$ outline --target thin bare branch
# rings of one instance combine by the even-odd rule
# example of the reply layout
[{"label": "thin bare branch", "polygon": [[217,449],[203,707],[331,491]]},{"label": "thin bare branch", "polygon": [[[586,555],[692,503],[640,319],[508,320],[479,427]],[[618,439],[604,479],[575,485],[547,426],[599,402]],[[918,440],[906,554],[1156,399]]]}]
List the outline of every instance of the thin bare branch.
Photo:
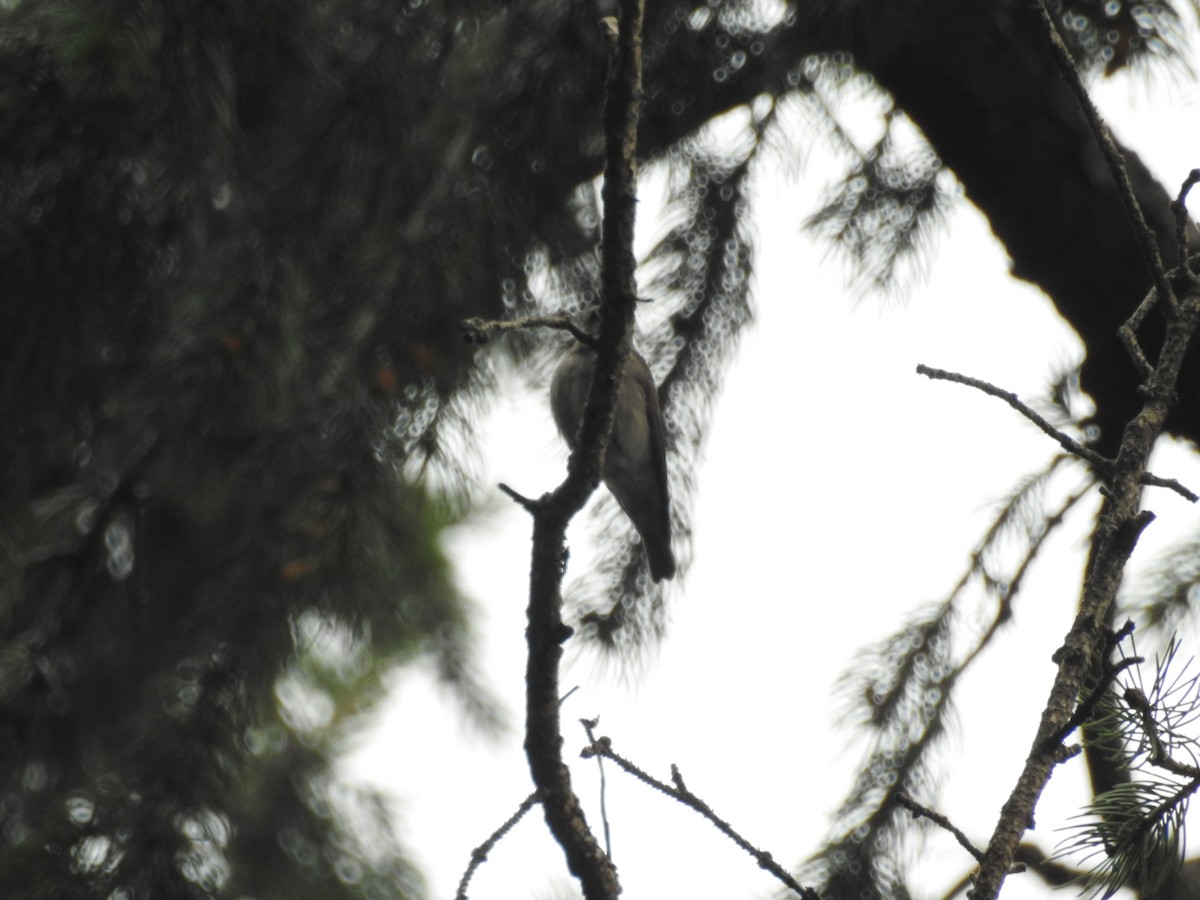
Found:
[{"label": "thin bare branch", "polygon": [[499,483],[498,488],[515,502],[531,514],[535,514],[538,508],[538,502],[526,497],[504,483]]},{"label": "thin bare branch", "polygon": [[1037,412],[1022,402],[1015,393],[1001,389],[985,381],[958,373],[918,364],[916,372],[933,380],[941,380],[969,386],[1002,400],[1027,418],[1068,452],[1088,462],[1102,471],[1109,469],[1112,463],[1100,454],[1073,439],[1056,428]]},{"label": "thin bare branch", "polygon": [[[916,369],[917,373],[935,380],[942,380],[969,386],[1001,399],[1032,422],[1068,452],[1086,461],[1107,477],[1113,472],[1115,463],[1060,431],[1038,413],[1021,401],[1015,393],[1004,390],[980,379],[919,364]],[[1139,477],[1140,484],[1162,487],[1172,490],[1192,503],[1200,501],[1199,496],[1174,479],[1166,479],[1143,471]]]},{"label": "thin bare branch", "polygon": [[468,343],[479,344],[487,343],[497,334],[532,328],[549,328],[569,331],[578,341],[593,347],[597,345],[596,337],[578,326],[567,316],[529,316],[508,320],[486,320],[475,317],[469,318],[461,322],[463,340]]},{"label": "thin bare branch", "polygon": [[508,832],[516,825],[538,800],[538,794],[535,790],[518,807],[516,811],[481,844],[472,851],[471,859],[459,883],[454,900],[467,900],[467,887],[475,872],[487,858],[489,853]]},{"label": "thin bare branch", "polygon": [[[975,847],[964,833],[959,829],[946,817],[918,803],[905,793],[901,792],[896,794],[895,799],[896,803],[911,813],[915,819],[926,818],[939,827],[951,834],[962,847],[978,862],[983,860],[983,852]],[[1023,871],[1025,867],[1018,863],[1019,869],[1014,867],[1013,871]]]},{"label": "thin bare branch", "polygon": [[[605,851],[611,861],[613,858],[611,840],[610,824],[607,814],[607,804],[606,775],[603,764],[603,756],[597,754],[596,759],[600,781],[599,788],[600,813],[604,835]],[[594,744],[596,740],[594,730],[598,723],[599,719],[581,719],[580,723],[584,729],[590,744]]]},{"label": "thin bare branch", "polygon": [[610,739],[603,736],[582,751],[583,757],[596,756],[610,759],[626,772],[644,783],[699,813],[742,849],[752,856],[760,866],[805,900],[821,900],[819,893],[812,888],[799,884],[791,874],[776,862],[771,854],[754,846],[725,821],[716,815],[707,804],[687,788],[677,767],[672,765],[673,787],[655,778],[613,750]]},{"label": "thin bare branch", "polygon": [[1180,270],[1183,274],[1194,286],[1197,282],[1197,276],[1192,272],[1188,262],[1190,251],[1188,236],[1188,228],[1190,221],[1187,211],[1186,203],[1187,197],[1193,187],[1200,182],[1200,169],[1193,169],[1185,179],[1176,198],[1171,204],[1171,210],[1175,217],[1176,229],[1175,233],[1178,257],[1180,261]]},{"label": "thin bare branch", "polygon": [[1157,303],[1157,291],[1151,290],[1143,299],[1128,318],[1118,329],[1118,336],[1125,348],[1138,373],[1142,384],[1153,375],[1153,366],[1146,357],[1138,341],[1136,332],[1145,318]]}]

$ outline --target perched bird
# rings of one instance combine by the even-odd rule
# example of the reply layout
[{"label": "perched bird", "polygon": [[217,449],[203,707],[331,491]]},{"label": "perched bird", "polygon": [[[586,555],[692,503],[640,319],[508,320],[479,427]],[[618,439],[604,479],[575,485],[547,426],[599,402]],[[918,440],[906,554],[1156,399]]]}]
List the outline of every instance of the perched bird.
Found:
[{"label": "perched bird", "polygon": [[[644,359],[631,349],[619,389],[613,431],[603,464],[603,480],[637,530],[646,549],[652,578],[656,581],[673,578],[677,565],[671,547],[670,506],[661,413],[657,392],[651,373]],[[576,450],[577,438],[596,361],[596,350],[577,342],[556,369],[551,386],[551,407],[557,427],[571,449]]]}]

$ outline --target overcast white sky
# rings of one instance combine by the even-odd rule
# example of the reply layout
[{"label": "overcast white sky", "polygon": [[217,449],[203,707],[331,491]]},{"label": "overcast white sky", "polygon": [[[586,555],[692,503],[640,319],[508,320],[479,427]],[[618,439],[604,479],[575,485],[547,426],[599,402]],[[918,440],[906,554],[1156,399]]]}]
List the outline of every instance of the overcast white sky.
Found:
[{"label": "overcast white sky", "polygon": [[[671,593],[671,632],[635,685],[578,658],[563,675],[564,686],[580,686],[563,707],[568,760],[587,740],[575,720],[596,715],[618,750],[663,779],[676,762],[693,790],[753,841],[788,865],[816,850],[863,754],[851,731],[839,727],[832,685],[862,647],[895,631],[918,606],[942,598],[960,575],[995,506],[1019,477],[1043,464],[1057,447],[996,399],[914,374],[918,362],[967,373],[1031,397],[1043,388],[1049,370],[1081,355],[1079,342],[1036,289],[1009,278],[1005,254],[974,207],[959,202],[921,280],[902,303],[848,293],[843,266],[798,227],[835,171],[817,153],[797,182],[765,177],[758,189],[757,323],[748,331],[717,407],[696,509],[695,565]],[[429,875],[432,897],[450,898],[472,851],[532,789],[520,743],[530,522],[524,513],[508,503],[455,535],[450,549],[468,594],[478,599],[485,642],[481,662],[490,685],[507,700],[514,730],[498,744],[475,735],[425,672],[402,672],[379,720],[347,762],[351,776],[383,786],[394,797],[406,840]],[[1018,603],[1013,627],[964,684],[958,704],[959,734],[944,745],[950,774],[939,797],[926,797],[982,846],[1023,762],[1053,674],[1050,656],[1071,624],[1091,503],[1046,548]],[[608,769],[608,797],[614,855],[628,899],[772,897],[778,885],[697,816]],[[1137,150],[1172,191],[1200,161],[1200,85],[1161,85],[1158,94],[1119,83],[1100,86],[1096,98],[1119,136]],[[543,397],[515,394],[499,405],[486,430],[487,486],[503,481],[532,496],[561,481],[566,460]],[[475,899],[545,897],[570,879],[537,809],[497,848],[471,884]],[[1082,762],[1059,770],[1039,807],[1037,840],[1049,851],[1085,793]],[[1146,502],[1159,516],[1138,551],[1142,560],[1200,519],[1178,496],[1154,491]],[[957,846],[937,836],[922,855],[922,887],[937,897],[968,870],[970,861]],[[1200,488],[1200,463],[1176,447],[1163,449],[1155,471]],[[573,762],[575,785],[598,828],[595,762]],[[1010,877],[1003,896],[1017,900],[1048,895],[1032,876]]]}]

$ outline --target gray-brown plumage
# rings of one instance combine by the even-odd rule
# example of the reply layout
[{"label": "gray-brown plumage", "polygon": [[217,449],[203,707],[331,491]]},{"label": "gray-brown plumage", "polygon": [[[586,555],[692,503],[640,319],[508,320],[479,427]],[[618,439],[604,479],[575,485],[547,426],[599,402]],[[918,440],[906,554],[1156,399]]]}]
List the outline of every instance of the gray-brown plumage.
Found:
[{"label": "gray-brown plumage", "polygon": [[[671,547],[670,505],[661,414],[657,392],[649,367],[641,356],[631,350],[619,389],[613,431],[604,461],[603,480],[637,530],[646,549],[652,578],[656,581],[674,578],[676,563]],[[551,407],[557,427],[571,449],[575,449],[597,353],[591,348],[577,342],[556,369],[551,386]]]}]

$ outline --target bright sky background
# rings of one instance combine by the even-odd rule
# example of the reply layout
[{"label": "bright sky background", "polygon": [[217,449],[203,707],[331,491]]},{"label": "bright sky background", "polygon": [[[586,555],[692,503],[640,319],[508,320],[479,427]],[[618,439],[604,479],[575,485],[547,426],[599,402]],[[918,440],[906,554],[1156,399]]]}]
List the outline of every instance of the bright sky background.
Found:
[{"label": "bright sky background", "polygon": [[[563,687],[580,686],[564,705],[565,755],[594,830],[600,827],[596,763],[576,759],[587,739],[576,720],[596,716],[617,750],[665,781],[676,762],[690,787],[750,840],[792,866],[820,847],[830,816],[845,795],[865,746],[838,722],[834,682],[863,647],[892,633],[919,607],[947,595],[996,508],[1018,478],[1043,465],[1057,447],[999,401],[961,386],[929,381],[913,372],[918,363],[964,372],[1033,398],[1042,391],[1049,371],[1082,354],[1078,341],[1037,289],[1009,278],[1007,257],[974,207],[958,203],[921,279],[901,302],[847,292],[844,265],[799,228],[836,170],[818,150],[797,180],[762,178],[757,199],[756,321],[743,340],[716,410],[695,515],[695,564],[672,590],[669,637],[635,683],[571,655]],[[530,525],[524,512],[497,499],[493,511],[455,533],[450,549],[467,594],[478,599],[486,682],[507,702],[513,731],[496,743],[476,735],[426,671],[400,672],[381,716],[346,762],[348,776],[384,787],[394,799],[404,839],[428,874],[431,897],[451,899],[471,853],[531,791],[521,732]],[[1014,623],[966,681],[957,703],[959,732],[942,746],[950,774],[939,797],[918,797],[946,814],[982,847],[1027,753],[1054,671],[1050,658],[1074,616],[1092,500],[1045,548],[1017,603]],[[780,886],[702,819],[608,767],[608,804],[614,854],[627,898],[767,898]],[[1137,150],[1171,192],[1200,161],[1200,84],[1160,84],[1155,92],[1120,82],[1101,86],[1095,97],[1120,138]],[[534,497],[562,480],[566,457],[543,397],[511,393],[483,428],[487,486],[502,481]],[[505,899],[573,896],[563,858],[536,808],[496,849],[472,881],[470,897]],[[1083,763],[1061,766],[1043,797],[1033,838],[1049,852],[1061,837],[1055,833],[1086,795]],[[1200,513],[1174,494],[1153,490],[1145,501],[1159,516],[1139,546],[1139,561],[1200,521]],[[921,853],[921,887],[937,898],[970,869],[970,859],[955,844],[936,834]],[[1169,446],[1156,455],[1154,471],[1200,489],[1200,461]],[[1005,900],[1048,896],[1036,877],[1009,877]],[[569,535],[578,561],[585,533],[575,528]]]}]

